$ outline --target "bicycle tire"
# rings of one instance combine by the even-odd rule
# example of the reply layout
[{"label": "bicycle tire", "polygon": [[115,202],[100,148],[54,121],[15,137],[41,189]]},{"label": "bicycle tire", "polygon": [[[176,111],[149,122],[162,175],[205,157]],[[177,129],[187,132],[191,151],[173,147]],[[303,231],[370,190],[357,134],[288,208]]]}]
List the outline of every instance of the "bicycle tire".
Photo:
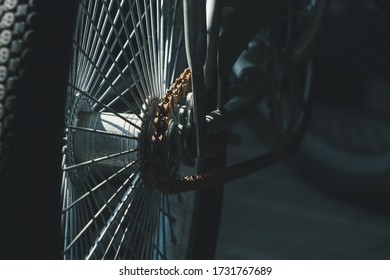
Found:
[{"label": "bicycle tire", "polygon": [[271,35],[271,45],[275,44],[271,53],[270,79],[271,83],[269,97],[269,121],[274,132],[276,141],[283,147],[287,145],[296,138],[304,131],[310,116],[310,111],[313,71],[313,65],[311,55],[317,34],[318,34],[326,12],[328,0],[316,0],[318,1],[288,2],[281,10],[285,18],[275,24],[276,27],[275,34]]},{"label": "bicycle tire", "polygon": [[[52,1],[38,0],[32,1],[18,0],[11,10],[15,15],[13,24],[4,29],[0,27],[0,33],[6,30],[11,31],[11,37],[6,47],[15,47],[14,51],[10,51],[9,59],[2,64],[7,73],[1,83],[4,88],[0,102],[4,109],[1,121],[2,132],[0,138],[2,149],[0,153],[0,221],[3,225],[0,237],[1,250],[0,259],[61,259],[60,204],[58,185],[60,181],[60,171],[57,164],[61,160],[60,151],[63,118],[62,109],[64,105],[64,91],[69,51],[69,42],[72,26],[72,1]],[[4,4],[11,1],[0,1]]]}]

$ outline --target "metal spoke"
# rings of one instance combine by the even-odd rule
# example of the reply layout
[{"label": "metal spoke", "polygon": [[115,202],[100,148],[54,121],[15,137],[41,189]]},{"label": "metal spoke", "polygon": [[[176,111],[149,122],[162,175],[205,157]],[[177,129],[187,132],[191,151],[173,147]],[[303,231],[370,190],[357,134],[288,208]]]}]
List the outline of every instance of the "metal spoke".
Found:
[{"label": "metal spoke", "polygon": [[[161,259],[176,258],[176,245],[188,242],[189,235],[183,236],[184,227],[191,224],[192,213],[180,204],[170,203],[171,196],[162,194],[155,186],[144,184],[144,162],[148,160],[142,151],[147,148],[150,119],[146,117],[150,106],[161,98],[175,78],[178,67],[185,67],[185,61],[180,61],[180,52],[184,43],[182,14],[179,10],[180,0],[80,0],[73,40],[73,47],[67,89],[67,102],[62,167],[63,175],[61,184],[62,204],[62,222],[64,234],[64,257],[68,259],[84,258],[89,259],[147,259],[156,258]],[[177,225],[173,215],[181,217],[182,224]],[[111,121],[103,124],[99,114]]]},{"label": "metal spoke", "polygon": [[140,138],[123,134],[118,134],[100,130],[96,129],[88,128],[84,127],[74,126],[67,124],[66,123],[66,127],[71,129],[74,130],[84,131],[87,132],[99,134],[106,135],[123,138],[134,140],[140,140]]},{"label": "metal spoke", "polygon": [[[92,27],[95,31],[101,41],[108,56],[112,61],[115,67],[120,74],[121,72],[120,66],[116,63],[116,60],[113,54],[109,50],[108,52],[109,48],[106,44],[104,38],[102,38],[102,35],[98,33],[98,30],[96,30],[96,25],[95,27],[92,23],[91,25]],[[132,93],[134,100],[137,104],[139,109],[143,110],[142,107],[141,103],[142,101],[137,97],[136,97],[135,93]],[[123,45],[119,39],[120,37],[115,28],[113,30],[115,34],[118,39],[118,43],[119,43],[121,48],[123,49]],[[130,61],[126,54],[126,52],[123,52],[125,59],[127,64],[130,64]],[[84,13],[85,11],[87,17],[91,17],[89,12],[84,10]],[[113,26],[114,24],[110,15],[109,16],[108,18],[111,22]],[[123,79],[123,80],[129,88],[128,84],[127,79]],[[133,81],[135,76],[132,71],[130,71],[133,79]],[[105,10],[106,9],[107,11],[107,7],[105,2],[103,2]],[[137,88],[139,93],[142,93],[142,90],[139,88]],[[131,46],[130,42],[128,46]],[[130,67],[129,70],[130,70],[132,69]],[[143,72],[138,72],[141,73]]]},{"label": "metal spoke", "polygon": [[[142,77],[143,75],[142,76],[143,71],[140,70],[136,58],[138,55],[134,50],[134,49],[131,43],[131,37],[128,29],[127,22],[124,17],[122,12],[122,8],[121,8],[124,2],[124,0],[120,3],[116,0],[117,3],[119,7],[118,12],[123,24],[125,33],[128,39],[128,45],[130,49],[133,58],[134,58],[133,62],[136,67],[137,73],[139,74],[138,76]],[[144,83],[141,78],[141,85],[142,89],[136,84],[137,89],[139,93],[143,95],[143,100],[147,99],[148,94],[147,93],[147,88],[145,83]],[[123,52],[124,56],[125,59],[127,64],[130,65],[130,60],[126,52]],[[130,66],[129,68],[132,78],[134,81],[136,76],[134,73],[131,68]],[[124,49],[123,43],[118,38],[118,43],[119,44],[121,49]],[[114,34],[115,32],[116,37],[119,38],[119,35],[117,33],[116,29],[114,29]],[[112,21],[112,17],[109,17],[109,20]],[[129,86],[126,80],[125,83],[126,81],[128,88]],[[104,5],[106,9],[106,5],[104,4]],[[131,14],[130,17],[131,19]],[[120,73],[120,68],[119,71]]]},{"label": "metal spoke", "polygon": [[[151,201],[151,190],[143,185],[142,192],[137,195],[139,196],[134,198],[132,205],[129,205],[128,220],[117,251],[114,259],[122,258],[126,258],[127,250],[129,250],[131,256],[135,259],[139,259],[139,255],[136,250],[134,246],[139,245],[145,243],[139,238],[147,235],[144,231],[144,227],[150,222],[147,215]],[[119,256],[124,245],[124,241],[126,241],[126,245],[125,250],[119,258]]]},{"label": "metal spoke", "polygon": [[[132,195],[131,195],[135,189],[135,185],[137,185],[137,182],[135,182],[130,185],[122,198],[120,203],[117,206],[110,218],[107,222],[105,226],[100,233],[98,237],[95,241],[94,244],[86,258],[87,259],[89,259],[94,252],[101,241],[108,232],[111,225],[118,215],[121,210],[125,207],[131,205],[131,203],[129,200],[134,196]],[[97,212],[96,215],[100,215],[98,214],[103,210],[103,206],[102,209]]]},{"label": "metal spoke", "polygon": [[[65,252],[70,250],[75,244],[82,236],[88,229],[96,219],[102,212],[103,208],[101,208],[93,217],[93,218],[89,220],[72,241],[67,247]],[[130,194],[133,189],[132,187],[129,187],[127,192],[126,193],[127,197]],[[119,204],[121,208],[124,203],[122,202],[123,203]],[[104,205],[103,207],[105,207]],[[119,209],[119,206],[118,207]]]},{"label": "metal spoke", "polygon": [[[114,179],[118,176],[123,172],[134,165],[136,163],[134,162],[127,165],[106,179],[89,190],[84,194],[76,199],[71,200],[74,201],[65,207],[62,211],[63,213],[68,211],[74,207],[76,205],[96,191],[103,186],[109,182]],[[134,174],[138,172],[140,171],[136,171]]]},{"label": "metal spoke", "polygon": [[69,166],[67,166],[62,170],[64,171],[68,171],[77,168],[86,166],[99,162],[107,160],[124,155],[140,151],[140,149],[132,149],[128,150],[112,154],[102,157],[94,159],[80,163]]},{"label": "metal spoke", "polygon": [[[87,54],[78,46],[77,42],[74,42],[74,45],[81,53],[86,59],[87,61],[91,63],[99,75],[106,83],[109,87],[110,89],[114,89],[113,90],[116,94],[123,102],[128,108],[128,109],[132,109],[132,107],[128,102],[123,96],[123,94],[130,90],[128,89],[124,90],[122,93],[110,82],[105,74],[95,65],[91,61]],[[137,114],[135,111],[133,112],[136,114]]]},{"label": "metal spoke", "polygon": [[86,92],[77,87],[73,85],[68,83],[68,85],[86,97],[105,108],[107,110],[131,125],[142,131],[144,131],[144,129],[143,129],[134,123],[122,116],[120,114],[110,107],[109,107]]}]

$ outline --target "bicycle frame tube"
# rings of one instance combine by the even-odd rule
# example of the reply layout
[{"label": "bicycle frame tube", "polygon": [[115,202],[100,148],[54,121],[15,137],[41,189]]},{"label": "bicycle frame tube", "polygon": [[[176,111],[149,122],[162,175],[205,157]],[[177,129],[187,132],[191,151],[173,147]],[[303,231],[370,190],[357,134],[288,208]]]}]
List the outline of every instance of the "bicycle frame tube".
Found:
[{"label": "bicycle frame tube", "polygon": [[[205,72],[207,89],[213,88],[217,88],[218,93],[217,110],[209,113],[206,117],[207,133],[212,134],[218,133],[228,128],[237,120],[243,116],[260,102],[262,97],[261,92],[265,91],[265,82],[266,78],[263,69],[252,68],[247,77],[252,82],[246,83],[240,94],[236,95],[227,102],[227,84],[230,73],[235,62],[247,47],[249,42],[262,27],[268,25],[272,25],[272,21],[281,1],[266,0],[262,1],[240,1],[228,18],[219,33],[222,12],[224,1],[213,0],[208,6],[208,48]],[[212,83],[219,83],[216,87],[212,87]],[[216,72],[219,77],[214,77]],[[217,66],[218,72],[214,71]],[[212,92],[209,94],[217,94]]]},{"label": "bicycle frame tube", "polygon": [[205,64],[204,68],[205,78],[205,89],[207,94],[210,91],[214,84],[216,79],[217,60],[218,48],[219,34],[222,14],[223,6],[223,0],[207,0],[206,13],[207,35],[207,51]]},{"label": "bicycle frame tube", "polygon": [[205,110],[206,102],[203,67],[205,63],[207,46],[206,29],[206,4],[205,0],[184,0],[184,23],[185,41],[187,60],[192,73],[193,108],[194,112],[195,137],[196,145],[196,158],[202,158],[204,141],[203,137],[205,134]]},{"label": "bicycle frame tube", "polygon": [[[187,60],[192,73],[195,124],[196,155],[199,159],[203,155],[204,135],[209,134],[215,134],[228,128],[251,108],[257,105],[261,98],[259,91],[264,90],[265,85],[264,81],[255,81],[264,74],[260,71],[252,73],[251,82],[247,83],[244,91],[227,102],[227,95],[226,84],[231,70],[235,62],[261,27],[271,23],[278,9],[280,1],[267,0],[261,1],[240,1],[226,21],[221,31],[220,25],[225,0],[208,0],[206,5],[206,0],[184,0],[184,20]],[[206,115],[206,94],[218,94],[217,108]]]}]

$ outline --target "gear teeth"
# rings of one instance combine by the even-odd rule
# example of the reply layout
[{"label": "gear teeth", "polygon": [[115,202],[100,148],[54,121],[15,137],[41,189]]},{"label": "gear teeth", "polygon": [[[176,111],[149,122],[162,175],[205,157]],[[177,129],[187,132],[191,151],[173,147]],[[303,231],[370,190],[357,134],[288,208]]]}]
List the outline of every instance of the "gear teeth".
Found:
[{"label": "gear teeth", "polygon": [[157,105],[157,109],[153,121],[154,129],[154,133],[151,137],[151,143],[154,147],[153,150],[157,151],[153,156],[153,158],[150,163],[152,172],[151,176],[152,182],[162,193],[171,193],[171,183],[175,178],[174,177],[176,172],[172,172],[172,167],[168,164],[167,155],[166,153],[168,145],[166,137],[166,132],[174,110],[181,100],[186,97],[190,90],[191,86],[191,72],[188,67],[175,81],[170,87],[161,99],[161,102]]}]

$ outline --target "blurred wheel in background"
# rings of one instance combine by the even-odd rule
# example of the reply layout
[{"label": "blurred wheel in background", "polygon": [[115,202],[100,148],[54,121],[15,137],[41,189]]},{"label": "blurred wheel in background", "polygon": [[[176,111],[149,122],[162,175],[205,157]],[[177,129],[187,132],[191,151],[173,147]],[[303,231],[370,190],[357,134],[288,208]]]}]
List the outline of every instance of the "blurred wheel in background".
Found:
[{"label": "blurred wheel in background", "polygon": [[390,67],[389,61],[390,35],[390,4],[382,0],[337,1],[333,0],[330,4],[326,27],[319,37],[317,54],[315,63],[314,102],[312,109],[312,118],[307,135],[302,145],[298,165],[305,175],[313,178],[328,189],[349,197],[363,198],[368,202],[379,204],[386,202],[386,195],[390,190]]}]

